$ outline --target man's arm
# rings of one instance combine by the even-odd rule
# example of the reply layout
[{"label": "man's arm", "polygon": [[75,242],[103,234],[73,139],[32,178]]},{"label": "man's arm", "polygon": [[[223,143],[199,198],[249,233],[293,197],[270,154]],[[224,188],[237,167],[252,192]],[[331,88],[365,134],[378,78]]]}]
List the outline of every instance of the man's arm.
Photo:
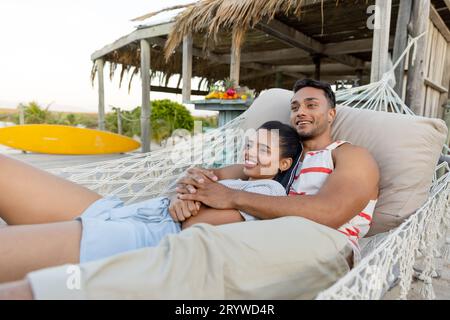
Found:
[{"label": "man's arm", "polygon": [[239,211],[234,209],[216,209],[208,207],[202,206],[198,214],[189,218],[182,223],[182,229],[187,228],[195,224],[202,223],[206,223],[212,225],[219,225],[240,222],[245,221]]},{"label": "man's arm", "polygon": [[235,198],[235,205],[237,209],[242,210],[262,219],[273,218],[289,215],[300,216],[333,228],[338,228],[360,213],[367,205],[370,200],[375,200],[378,196],[379,170],[375,161],[368,151],[363,148],[347,145],[336,150],[335,157],[335,169],[317,194],[310,196],[299,196],[282,199],[273,197],[267,202],[242,192]]},{"label": "man's arm", "polygon": [[198,191],[194,194],[182,194],[179,198],[200,201],[211,207],[225,209],[235,209],[243,211],[261,219],[271,219],[286,216],[299,216],[336,229],[350,220],[364,209],[370,200],[377,198],[378,194],[379,171],[376,162],[367,150],[349,145],[345,145],[335,151],[335,169],[317,195],[307,196],[283,197],[267,196],[229,189],[217,183],[196,184]]},{"label": "man's arm", "polygon": [[180,193],[195,193],[196,191],[195,185],[204,183],[206,181],[218,181],[228,179],[238,179],[247,180],[248,178],[243,172],[243,165],[238,164],[221,168],[211,169],[206,169],[198,167],[189,168],[186,172],[177,182],[178,186],[176,190]]}]

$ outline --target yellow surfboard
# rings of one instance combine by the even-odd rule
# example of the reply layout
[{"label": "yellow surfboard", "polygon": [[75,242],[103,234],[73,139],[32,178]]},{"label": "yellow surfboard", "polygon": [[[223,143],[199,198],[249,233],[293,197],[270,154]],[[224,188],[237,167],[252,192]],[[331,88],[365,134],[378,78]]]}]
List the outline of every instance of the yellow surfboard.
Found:
[{"label": "yellow surfboard", "polygon": [[121,153],[131,151],[140,147],[140,143],[131,138],[113,133],[98,130],[59,125],[35,124],[29,124],[0,128],[0,144],[21,150],[32,152],[51,154],[78,155],[89,155],[100,154]]}]

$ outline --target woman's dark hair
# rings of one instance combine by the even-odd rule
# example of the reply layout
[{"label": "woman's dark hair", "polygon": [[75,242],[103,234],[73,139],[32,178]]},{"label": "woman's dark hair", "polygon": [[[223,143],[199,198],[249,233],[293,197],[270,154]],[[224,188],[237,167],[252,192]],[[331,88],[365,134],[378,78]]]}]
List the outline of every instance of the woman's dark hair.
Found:
[{"label": "woman's dark hair", "polygon": [[310,79],[301,79],[303,80],[298,80],[295,84],[293,89],[294,93],[296,93],[300,90],[306,87],[310,87],[322,90],[324,94],[328,101],[329,105],[332,109],[336,107],[336,98],[334,93],[331,87],[328,83]]},{"label": "woman's dark hair", "polygon": [[281,184],[286,188],[288,184],[293,170],[297,161],[301,154],[302,150],[302,146],[300,142],[300,137],[295,129],[288,125],[282,123],[278,121],[269,121],[260,126],[258,129],[275,130],[279,130],[279,136],[280,156],[283,158],[292,158],[293,162],[292,166],[287,170],[283,172],[280,171],[273,179]]}]

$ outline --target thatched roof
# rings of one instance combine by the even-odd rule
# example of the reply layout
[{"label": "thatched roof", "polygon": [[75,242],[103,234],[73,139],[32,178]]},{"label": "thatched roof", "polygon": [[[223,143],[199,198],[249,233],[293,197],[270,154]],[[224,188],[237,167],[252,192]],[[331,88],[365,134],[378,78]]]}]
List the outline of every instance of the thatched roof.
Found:
[{"label": "thatched roof", "polygon": [[[153,75],[162,74],[161,83],[166,83],[172,75],[180,74],[182,69],[182,60],[181,43],[185,35],[192,34],[193,38],[194,53],[192,71],[194,77],[199,77],[210,83],[228,77],[230,72],[229,61],[233,31],[238,34],[236,41],[241,37],[245,38],[241,51],[241,83],[257,90],[273,87],[278,74],[269,70],[280,70],[283,75],[282,87],[291,88],[292,84],[298,77],[313,76],[313,57],[309,54],[295,54],[295,48],[258,28],[257,24],[261,22],[266,23],[273,19],[292,29],[298,30],[315,41],[332,45],[348,41],[365,40],[370,44],[374,32],[366,27],[368,16],[367,7],[375,3],[375,0],[201,0],[188,6],[174,19],[174,26],[169,35],[151,39],[151,68]],[[137,41],[106,54],[103,58],[110,63],[112,74],[121,65],[121,78],[128,71],[134,75],[139,72],[140,59],[139,42]],[[336,61],[324,55],[321,62],[328,78],[342,79],[344,75],[356,77],[356,69],[347,65],[340,65],[339,70],[333,71],[332,67],[336,66]],[[365,50],[357,51],[348,50],[347,54],[363,64],[371,61],[370,47]],[[393,0],[391,34],[395,34],[395,25],[399,0]],[[290,55],[267,57],[267,53],[284,50],[291,51]],[[283,71],[285,66],[306,66],[301,71],[295,72]],[[139,22],[155,14],[148,14],[137,19]],[[362,67],[363,76],[368,77],[369,70]],[[266,56],[265,60],[258,60],[259,53]],[[255,69],[255,64],[259,65],[262,69]],[[175,9],[170,8],[163,11]]]},{"label": "thatched roof", "polygon": [[[238,33],[237,41],[242,37],[246,30],[254,26],[263,19],[272,20],[276,14],[293,15],[299,17],[303,6],[306,0],[202,0],[190,6],[178,15],[174,28],[170,35],[166,44],[165,52],[166,60],[170,57],[175,49],[182,41],[184,36],[193,33],[203,33],[207,37],[214,37],[216,40],[220,30],[232,30]],[[317,0],[317,2],[323,2],[323,0]]]}]

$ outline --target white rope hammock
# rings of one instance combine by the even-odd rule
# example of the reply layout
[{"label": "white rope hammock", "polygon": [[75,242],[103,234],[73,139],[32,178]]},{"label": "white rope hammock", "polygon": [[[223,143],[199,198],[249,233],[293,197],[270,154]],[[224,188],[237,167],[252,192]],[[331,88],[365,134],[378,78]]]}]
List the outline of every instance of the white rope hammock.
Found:
[{"label": "white rope hammock", "polygon": [[[450,207],[449,203],[450,187],[450,168],[446,162],[437,167],[427,202],[401,225],[386,235],[381,235],[371,242],[361,262],[345,276],[332,286],[318,295],[317,299],[381,299],[386,292],[394,283],[398,283],[401,289],[399,298],[406,299],[412,283],[417,257],[423,260],[423,271],[419,274],[424,286],[422,291],[424,298],[431,299],[435,297],[432,285],[432,277],[437,273],[436,258],[442,256],[439,250],[445,240],[446,231],[450,226]],[[192,140],[178,143],[174,146],[144,154],[135,154],[121,159],[52,170],[52,172],[89,188],[102,195],[116,195],[130,203],[157,196],[172,191],[175,181],[185,170],[193,165],[216,166],[231,164],[239,162],[243,140],[243,131],[239,128],[243,120],[242,115],[222,127],[201,135],[186,138]],[[388,83],[392,80],[394,70],[422,35],[411,40],[404,53],[390,71],[386,73],[380,81],[360,87],[343,90],[336,93],[337,101],[342,105],[357,108],[414,115]],[[448,259],[449,254],[448,243],[443,254]],[[202,145],[203,149],[195,147]]]}]

